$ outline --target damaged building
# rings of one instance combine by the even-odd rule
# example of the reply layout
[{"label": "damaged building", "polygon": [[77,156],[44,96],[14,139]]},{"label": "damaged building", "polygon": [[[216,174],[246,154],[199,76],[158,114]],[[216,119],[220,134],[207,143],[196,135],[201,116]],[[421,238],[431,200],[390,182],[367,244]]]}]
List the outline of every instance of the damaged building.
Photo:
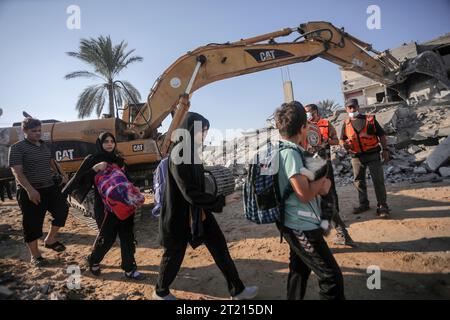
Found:
[{"label": "damaged building", "polygon": [[[344,101],[351,98],[356,98],[362,107],[380,103],[402,101],[395,90],[391,89],[380,83],[359,74],[353,71],[341,69],[342,89],[344,97]],[[438,54],[441,59],[448,77],[450,73],[450,32],[433,40],[418,44],[417,42],[406,43],[397,48],[389,50],[392,55],[401,62],[407,59],[413,58],[424,52],[431,50]],[[408,100],[408,104],[414,105],[419,103],[423,100],[430,100],[430,96],[440,99],[449,99],[450,91],[442,91],[433,84],[431,78],[427,81],[417,81],[417,85],[411,87],[410,92],[412,93]]]}]

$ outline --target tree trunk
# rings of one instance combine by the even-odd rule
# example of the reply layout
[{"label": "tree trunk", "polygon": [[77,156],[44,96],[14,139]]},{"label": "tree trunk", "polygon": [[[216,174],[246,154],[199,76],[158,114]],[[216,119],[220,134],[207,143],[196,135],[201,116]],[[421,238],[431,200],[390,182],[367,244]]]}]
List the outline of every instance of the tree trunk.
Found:
[{"label": "tree trunk", "polygon": [[109,102],[109,113],[110,117],[114,117],[115,115],[114,101],[113,88],[113,82],[111,81],[110,80],[108,84]]}]

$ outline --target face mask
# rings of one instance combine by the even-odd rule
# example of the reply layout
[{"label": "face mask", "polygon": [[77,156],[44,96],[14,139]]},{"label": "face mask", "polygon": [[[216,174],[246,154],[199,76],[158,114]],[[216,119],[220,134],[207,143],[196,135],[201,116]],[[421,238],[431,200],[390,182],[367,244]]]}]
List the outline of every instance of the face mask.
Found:
[{"label": "face mask", "polygon": [[356,118],[359,114],[359,112],[357,111],[353,112],[348,113],[349,117],[352,118]]},{"label": "face mask", "polygon": [[307,120],[312,120],[313,117],[311,112],[307,112],[306,114],[307,116]]}]

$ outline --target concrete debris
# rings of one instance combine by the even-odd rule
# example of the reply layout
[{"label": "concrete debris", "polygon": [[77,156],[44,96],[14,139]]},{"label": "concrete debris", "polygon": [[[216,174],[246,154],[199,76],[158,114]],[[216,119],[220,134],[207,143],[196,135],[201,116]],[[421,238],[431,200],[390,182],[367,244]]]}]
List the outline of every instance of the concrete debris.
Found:
[{"label": "concrete debris", "polygon": [[415,160],[414,162],[415,164],[419,164],[423,163],[434,150],[435,150],[436,146],[431,146],[433,147],[426,147],[426,149],[414,155]]},{"label": "concrete debris", "polygon": [[420,147],[415,145],[411,145],[408,149],[407,151],[411,154],[415,154],[421,151],[422,151],[422,147],[421,149]]},{"label": "concrete debris", "polygon": [[436,174],[434,173],[430,173],[419,177],[414,178],[413,181],[415,183],[433,182],[439,182],[443,180]]},{"label": "concrete debris", "polygon": [[431,170],[431,171],[435,171],[445,164],[450,160],[450,137],[448,137],[443,141],[442,141],[436,149],[430,154],[426,160],[426,163]]},{"label": "concrete debris", "polygon": [[450,177],[450,167],[441,167],[440,169],[439,167],[439,172],[442,177]]},{"label": "concrete debris", "polygon": [[416,167],[415,169],[414,167],[413,173],[418,174],[426,174],[428,172],[426,168],[424,167]]},{"label": "concrete debris", "polygon": [[376,113],[376,118],[378,122],[384,130],[388,135],[393,134],[397,132],[397,124],[399,117],[397,116],[398,112],[398,109],[394,109],[387,110],[384,112],[380,112]]},{"label": "concrete debris", "polygon": [[[444,177],[448,172],[446,168],[439,171],[439,167],[445,166],[450,157],[449,135],[450,131],[450,104],[411,107],[399,102],[397,105],[392,103],[361,109],[362,114],[375,114],[377,120],[386,132],[389,149],[391,153],[391,161],[384,167],[386,182],[391,183],[396,183],[404,181],[435,181],[440,178],[439,174]],[[241,190],[245,182],[248,166],[251,160],[257,152],[266,146],[268,140],[276,141],[280,138],[277,129],[264,128],[253,132],[248,132],[233,140],[225,142],[217,146],[207,146],[204,151],[204,160],[206,165],[224,165],[232,169],[235,177],[236,190]],[[346,185],[353,182],[351,159],[345,150],[339,146],[333,146],[331,159],[335,172],[336,185]],[[339,111],[329,118],[340,136],[343,123],[348,117],[345,112]]]}]

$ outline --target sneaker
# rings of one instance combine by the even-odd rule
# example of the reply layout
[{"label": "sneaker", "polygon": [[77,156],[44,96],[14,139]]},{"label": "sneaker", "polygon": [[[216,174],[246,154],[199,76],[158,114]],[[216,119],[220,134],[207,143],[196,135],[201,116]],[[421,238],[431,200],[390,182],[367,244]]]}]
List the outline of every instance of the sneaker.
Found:
[{"label": "sneaker", "polygon": [[132,280],[136,280],[138,281],[146,279],[146,277],[145,275],[141,273],[136,270],[133,271],[128,273],[129,272],[125,272],[126,279],[127,278]]},{"label": "sneaker", "polygon": [[377,206],[377,215],[381,218],[385,219],[389,218],[390,212],[390,211],[387,205]]},{"label": "sneaker", "polygon": [[173,295],[170,293],[167,295],[163,297],[159,296],[156,292],[157,291],[154,291],[152,296],[153,300],[170,300],[168,301],[173,300],[171,301],[176,300],[178,299]]},{"label": "sneaker", "polygon": [[370,210],[370,206],[368,205],[360,205],[359,207],[355,207],[353,210],[353,214],[360,214],[369,210]]},{"label": "sneaker", "polygon": [[333,242],[335,245],[354,246],[356,245],[346,229],[341,229],[343,230],[337,230],[336,236]]},{"label": "sneaker", "polygon": [[231,297],[232,300],[248,300],[253,299],[257,296],[258,292],[258,287],[256,286],[251,286],[249,287],[245,287],[245,288],[242,292],[235,296]]}]

